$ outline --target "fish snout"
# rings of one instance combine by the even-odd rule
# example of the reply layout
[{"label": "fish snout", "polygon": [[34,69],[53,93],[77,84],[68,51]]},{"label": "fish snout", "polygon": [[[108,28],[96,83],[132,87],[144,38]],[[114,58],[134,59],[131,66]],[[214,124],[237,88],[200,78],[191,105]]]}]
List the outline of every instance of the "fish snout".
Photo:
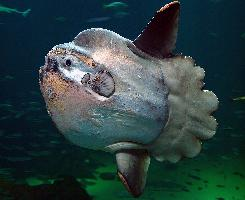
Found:
[{"label": "fish snout", "polygon": [[53,72],[57,72],[58,71],[58,67],[59,65],[56,59],[53,57],[48,56],[46,59],[46,66],[45,70],[48,71]]},{"label": "fish snout", "polygon": [[47,56],[46,58],[45,65],[41,67],[40,68],[39,73],[39,77],[40,83],[42,83],[44,76],[45,78],[48,74],[49,73],[53,73],[58,72],[58,67],[59,65],[57,61],[54,57]]}]

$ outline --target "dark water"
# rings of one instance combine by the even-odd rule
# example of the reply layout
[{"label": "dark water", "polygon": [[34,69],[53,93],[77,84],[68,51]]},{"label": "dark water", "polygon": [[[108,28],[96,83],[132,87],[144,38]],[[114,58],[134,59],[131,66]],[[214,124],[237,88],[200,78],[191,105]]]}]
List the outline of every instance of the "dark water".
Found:
[{"label": "dark water", "polygon": [[[38,79],[38,69],[44,62],[44,57],[54,45],[70,41],[82,30],[93,27],[100,27],[115,31],[121,35],[132,40],[138,35],[154,14],[154,12],[168,1],[124,1],[129,7],[116,9],[103,9],[103,4],[111,2],[98,0],[46,1],[7,1],[1,0],[0,4],[23,11],[31,7],[31,11],[25,18],[21,14],[0,12],[0,76],[0,199],[39,199],[30,195],[34,190],[34,185],[37,187],[52,183],[56,180],[66,177],[67,185],[62,189],[68,193],[65,199],[76,199],[72,197],[73,190],[66,189],[80,182],[93,199],[131,199],[115,175],[116,170],[114,158],[110,154],[78,148],[67,141],[58,133],[46,111],[44,102],[39,90]],[[206,72],[205,82],[206,88],[212,90],[219,97],[220,103],[219,109],[215,114],[219,124],[217,134],[210,140],[204,142],[202,152],[195,159],[185,159],[177,164],[161,163],[153,160],[150,167],[146,189],[141,199],[193,199],[200,200],[213,199],[240,200],[245,199],[245,162],[244,158],[245,148],[245,128],[244,124],[245,114],[245,100],[234,101],[233,98],[245,96],[245,17],[244,13],[245,1],[239,0],[230,1],[226,0],[182,0],[180,24],[176,52],[181,52],[185,55],[190,55],[196,60],[197,64],[204,67]],[[60,193],[56,187],[53,193]],[[85,196],[77,199],[90,199]],[[49,189],[42,188],[43,193]],[[62,199],[54,197],[50,199]]]}]

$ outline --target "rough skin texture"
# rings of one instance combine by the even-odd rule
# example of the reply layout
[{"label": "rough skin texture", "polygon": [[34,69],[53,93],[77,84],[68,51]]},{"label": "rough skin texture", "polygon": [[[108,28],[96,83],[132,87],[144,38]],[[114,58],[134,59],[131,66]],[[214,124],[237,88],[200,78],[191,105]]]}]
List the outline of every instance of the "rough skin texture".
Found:
[{"label": "rough skin texture", "polygon": [[195,66],[193,59],[189,57],[178,56],[160,61],[165,79],[165,83],[169,90],[169,95],[168,97],[170,113],[169,119],[161,135],[153,144],[149,145],[149,149],[154,157],[159,161],[168,160],[172,162],[177,162],[182,156],[187,157],[192,157],[198,154],[201,149],[201,139],[208,139],[214,135],[217,127],[217,123],[211,113],[217,109],[218,105],[218,100],[213,92],[206,90],[200,90],[203,86],[203,80],[205,73],[202,67]]}]

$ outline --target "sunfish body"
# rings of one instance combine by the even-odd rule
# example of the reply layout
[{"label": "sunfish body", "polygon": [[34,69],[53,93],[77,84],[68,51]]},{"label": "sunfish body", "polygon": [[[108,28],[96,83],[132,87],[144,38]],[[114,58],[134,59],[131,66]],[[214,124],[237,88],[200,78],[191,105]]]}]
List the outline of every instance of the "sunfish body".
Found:
[{"label": "sunfish body", "polygon": [[212,92],[202,89],[203,85],[204,71],[201,67],[196,66],[192,58],[172,54],[176,41],[180,3],[175,1],[166,5],[157,12],[155,16],[139,36],[133,42],[111,31],[103,29],[88,29],[78,34],[73,41],[53,47],[46,57],[45,65],[40,68],[40,87],[45,100],[48,111],[60,132],[69,140],[79,146],[92,149],[109,151],[116,154],[119,177],[132,195],[136,197],[142,193],[145,185],[148,167],[150,163],[150,156],[160,161],[167,160],[175,163],[182,157],[193,157],[199,153],[201,148],[201,139],[208,139],[214,135],[217,127],[216,120],[210,115],[217,109],[218,103],[217,97]]}]

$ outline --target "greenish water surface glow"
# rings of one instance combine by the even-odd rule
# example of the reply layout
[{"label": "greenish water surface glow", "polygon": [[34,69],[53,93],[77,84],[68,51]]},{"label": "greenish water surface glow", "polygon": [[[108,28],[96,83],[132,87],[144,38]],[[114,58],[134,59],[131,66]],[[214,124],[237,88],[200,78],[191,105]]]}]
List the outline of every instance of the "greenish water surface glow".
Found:
[{"label": "greenish water surface glow", "polygon": [[[38,71],[40,66],[44,64],[44,58],[47,53],[54,45],[70,41],[82,30],[93,27],[100,27],[115,31],[121,35],[132,40],[138,35],[158,9],[170,1],[148,1],[126,0],[119,4],[109,4],[114,1],[94,0],[74,0],[70,1],[58,0],[49,1],[45,0],[33,1],[6,1],[0,0],[0,50],[1,56],[0,71],[0,200],[17,199],[16,195],[45,184],[53,184],[64,177],[74,177],[88,193],[96,200],[133,199],[128,193],[117,177],[114,156],[108,153],[78,148],[70,143],[58,132],[47,113],[38,85]],[[179,32],[176,51],[193,57],[198,65],[202,66],[206,72],[205,82],[206,88],[212,90],[219,97],[220,103],[219,109],[215,114],[219,125],[216,135],[211,139],[203,142],[203,148],[200,154],[194,159],[184,159],[174,165],[168,162],[158,162],[152,159],[145,191],[139,199],[152,200],[180,200],[245,200],[245,162],[244,158],[245,148],[245,127],[244,123],[245,113],[244,107],[245,85],[244,81],[245,67],[245,21],[244,10],[245,2],[241,0],[230,1],[226,0],[181,0],[181,12]],[[24,15],[15,11],[7,12],[12,8],[24,13]],[[24,200],[29,198],[21,196]]]}]

